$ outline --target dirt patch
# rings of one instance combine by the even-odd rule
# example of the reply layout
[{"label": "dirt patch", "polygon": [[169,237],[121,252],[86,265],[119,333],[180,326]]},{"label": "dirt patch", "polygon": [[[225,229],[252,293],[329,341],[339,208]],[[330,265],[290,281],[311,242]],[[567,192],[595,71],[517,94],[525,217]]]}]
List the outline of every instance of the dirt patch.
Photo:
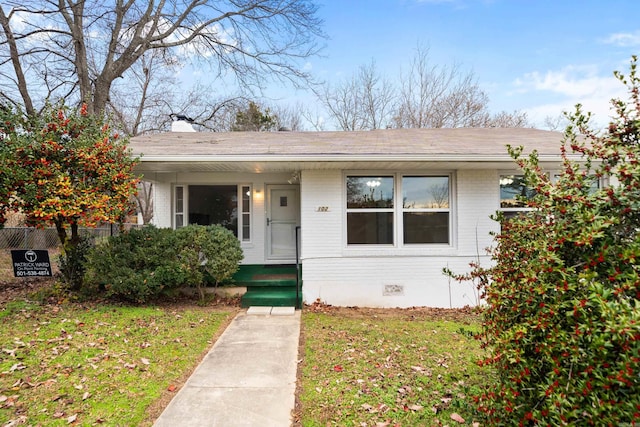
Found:
[{"label": "dirt patch", "polygon": [[477,320],[479,315],[478,309],[474,307],[467,307],[452,309],[424,307],[394,308],[341,307],[336,307],[316,301],[312,304],[305,306],[305,310],[312,312],[318,312],[350,318],[393,318],[407,320],[446,320],[457,321],[467,323],[467,322]]},{"label": "dirt patch", "polygon": [[55,279],[49,278],[40,278],[36,279],[26,279],[4,280],[0,281],[0,307],[12,301],[28,299],[30,295],[42,290],[49,288],[55,283]]}]

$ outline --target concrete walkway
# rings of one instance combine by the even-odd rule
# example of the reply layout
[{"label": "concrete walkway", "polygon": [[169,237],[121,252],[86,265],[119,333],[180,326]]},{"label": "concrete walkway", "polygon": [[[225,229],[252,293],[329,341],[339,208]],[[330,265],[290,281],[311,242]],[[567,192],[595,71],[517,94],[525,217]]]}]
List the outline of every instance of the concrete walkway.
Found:
[{"label": "concrete walkway", "polygon": [[292,425],[291,417],[295,402],[296,377],[300,326],[300,311],[296,311],[291,307],[251,307],[245,312],[239,313],[216,342],[210,351],[154,424],[155,427],[197,426],[213,426],[236,427],[244,426],[275,427],[286,427]]}]

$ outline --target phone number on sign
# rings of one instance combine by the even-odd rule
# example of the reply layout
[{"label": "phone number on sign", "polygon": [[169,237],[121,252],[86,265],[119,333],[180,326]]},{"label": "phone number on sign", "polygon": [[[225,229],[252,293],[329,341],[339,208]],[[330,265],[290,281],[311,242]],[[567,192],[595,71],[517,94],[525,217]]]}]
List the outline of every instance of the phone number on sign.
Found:
[{"label": "phone number on sign", "polygon": [[36,271],[30,270],[28,271],[17,271],[15,275],[18,277],[23,276],[48,276],[50,275],[48,271],[46,270],[42,270]]}]

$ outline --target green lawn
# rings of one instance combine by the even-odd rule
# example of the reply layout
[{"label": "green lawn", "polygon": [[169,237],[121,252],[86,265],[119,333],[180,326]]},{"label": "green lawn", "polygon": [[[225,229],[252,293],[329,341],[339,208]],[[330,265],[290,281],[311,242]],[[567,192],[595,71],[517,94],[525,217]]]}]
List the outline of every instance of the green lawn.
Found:
[{"label": "green lawn", "polygon": [[212,344],[212,340],[228,322],[236,309],[232,307],[223,311],[210,307],[132,307],[109,305],[96,305],[84,306],[79,304],[41,305],[24,301],[12,301],[0,309],[2,328],[0,334],[0,426],[12,421],[26,425],[65,426],[69,424],[123,426],[151,425],[162,409],[158,402],[167,403],[175,392],[174,388],[182,382]]},{"label": "green lawn", "polygon": [[305,427],[318,426],[426,426],[443,424],[456,425],[473,425],[474,413],[470,403],[469,393],[482,389],[492,379],[474,363],[482,353],[479,344],[472,336],[479,329],[479,320],[474,314],[443,310],[400,310],[330,309],[319,312],[303,311],[304,356],[301,365],[301,387],[298,393],[299,409],[299,424]]},{"label": "green lawn", "polygon": [[[142,307],[89,303],[38,304],[17,296],[0,306],[0,424],[63,426],[71,425],[150,426],[239,308],[234,306],[199,306],[195,303]],[[475,419],[468,395],[483,388],[493,378],[474,363],[483,353],[472,336],[479,328],[479,319],[469,311],[415,309],[399,310],[346,309],[312,306],[303,310],[297,417],[299,426],[366,426],[471,425]]]}]

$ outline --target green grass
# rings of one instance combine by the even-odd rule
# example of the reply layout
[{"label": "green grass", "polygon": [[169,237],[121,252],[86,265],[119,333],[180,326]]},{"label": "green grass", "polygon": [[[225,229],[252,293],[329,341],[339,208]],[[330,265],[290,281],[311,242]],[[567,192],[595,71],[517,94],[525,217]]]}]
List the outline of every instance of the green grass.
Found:
[{"label": "green grass", "polygon": [[[299,418],[301,426],[408,426],[448,424],[453,425],[471,425],[475,416],[469,395],[482,389],[492,378],[475,363],[482,353],[479,344],[472,336],[479,329],[479,320],[472,315],[465,315],[451,320],[418,311],[402,311],[362,310],[351,313],[346,310],[320,312],[303,312],[304,359],[302,363],[301,386],[298,395],[300,406]],[[453,413],[461,416],[466,423],[452,422]]]},{"label": "green grass", "polygon": [[195,366],[216,335],[230,318],[234,309],[223,311],[210,307],[175,308],[167,307],[129,307],[106,305],[83,306],[78,304],[42,305],[15,300],[5,305],[0,312],[3,327],[0,334],[0,426],[17,420],[26,425],[64,426],[69,424],[123,426],[151,425],[154,420],[148,408],[163,396],[172,385],[180,383]]}]

